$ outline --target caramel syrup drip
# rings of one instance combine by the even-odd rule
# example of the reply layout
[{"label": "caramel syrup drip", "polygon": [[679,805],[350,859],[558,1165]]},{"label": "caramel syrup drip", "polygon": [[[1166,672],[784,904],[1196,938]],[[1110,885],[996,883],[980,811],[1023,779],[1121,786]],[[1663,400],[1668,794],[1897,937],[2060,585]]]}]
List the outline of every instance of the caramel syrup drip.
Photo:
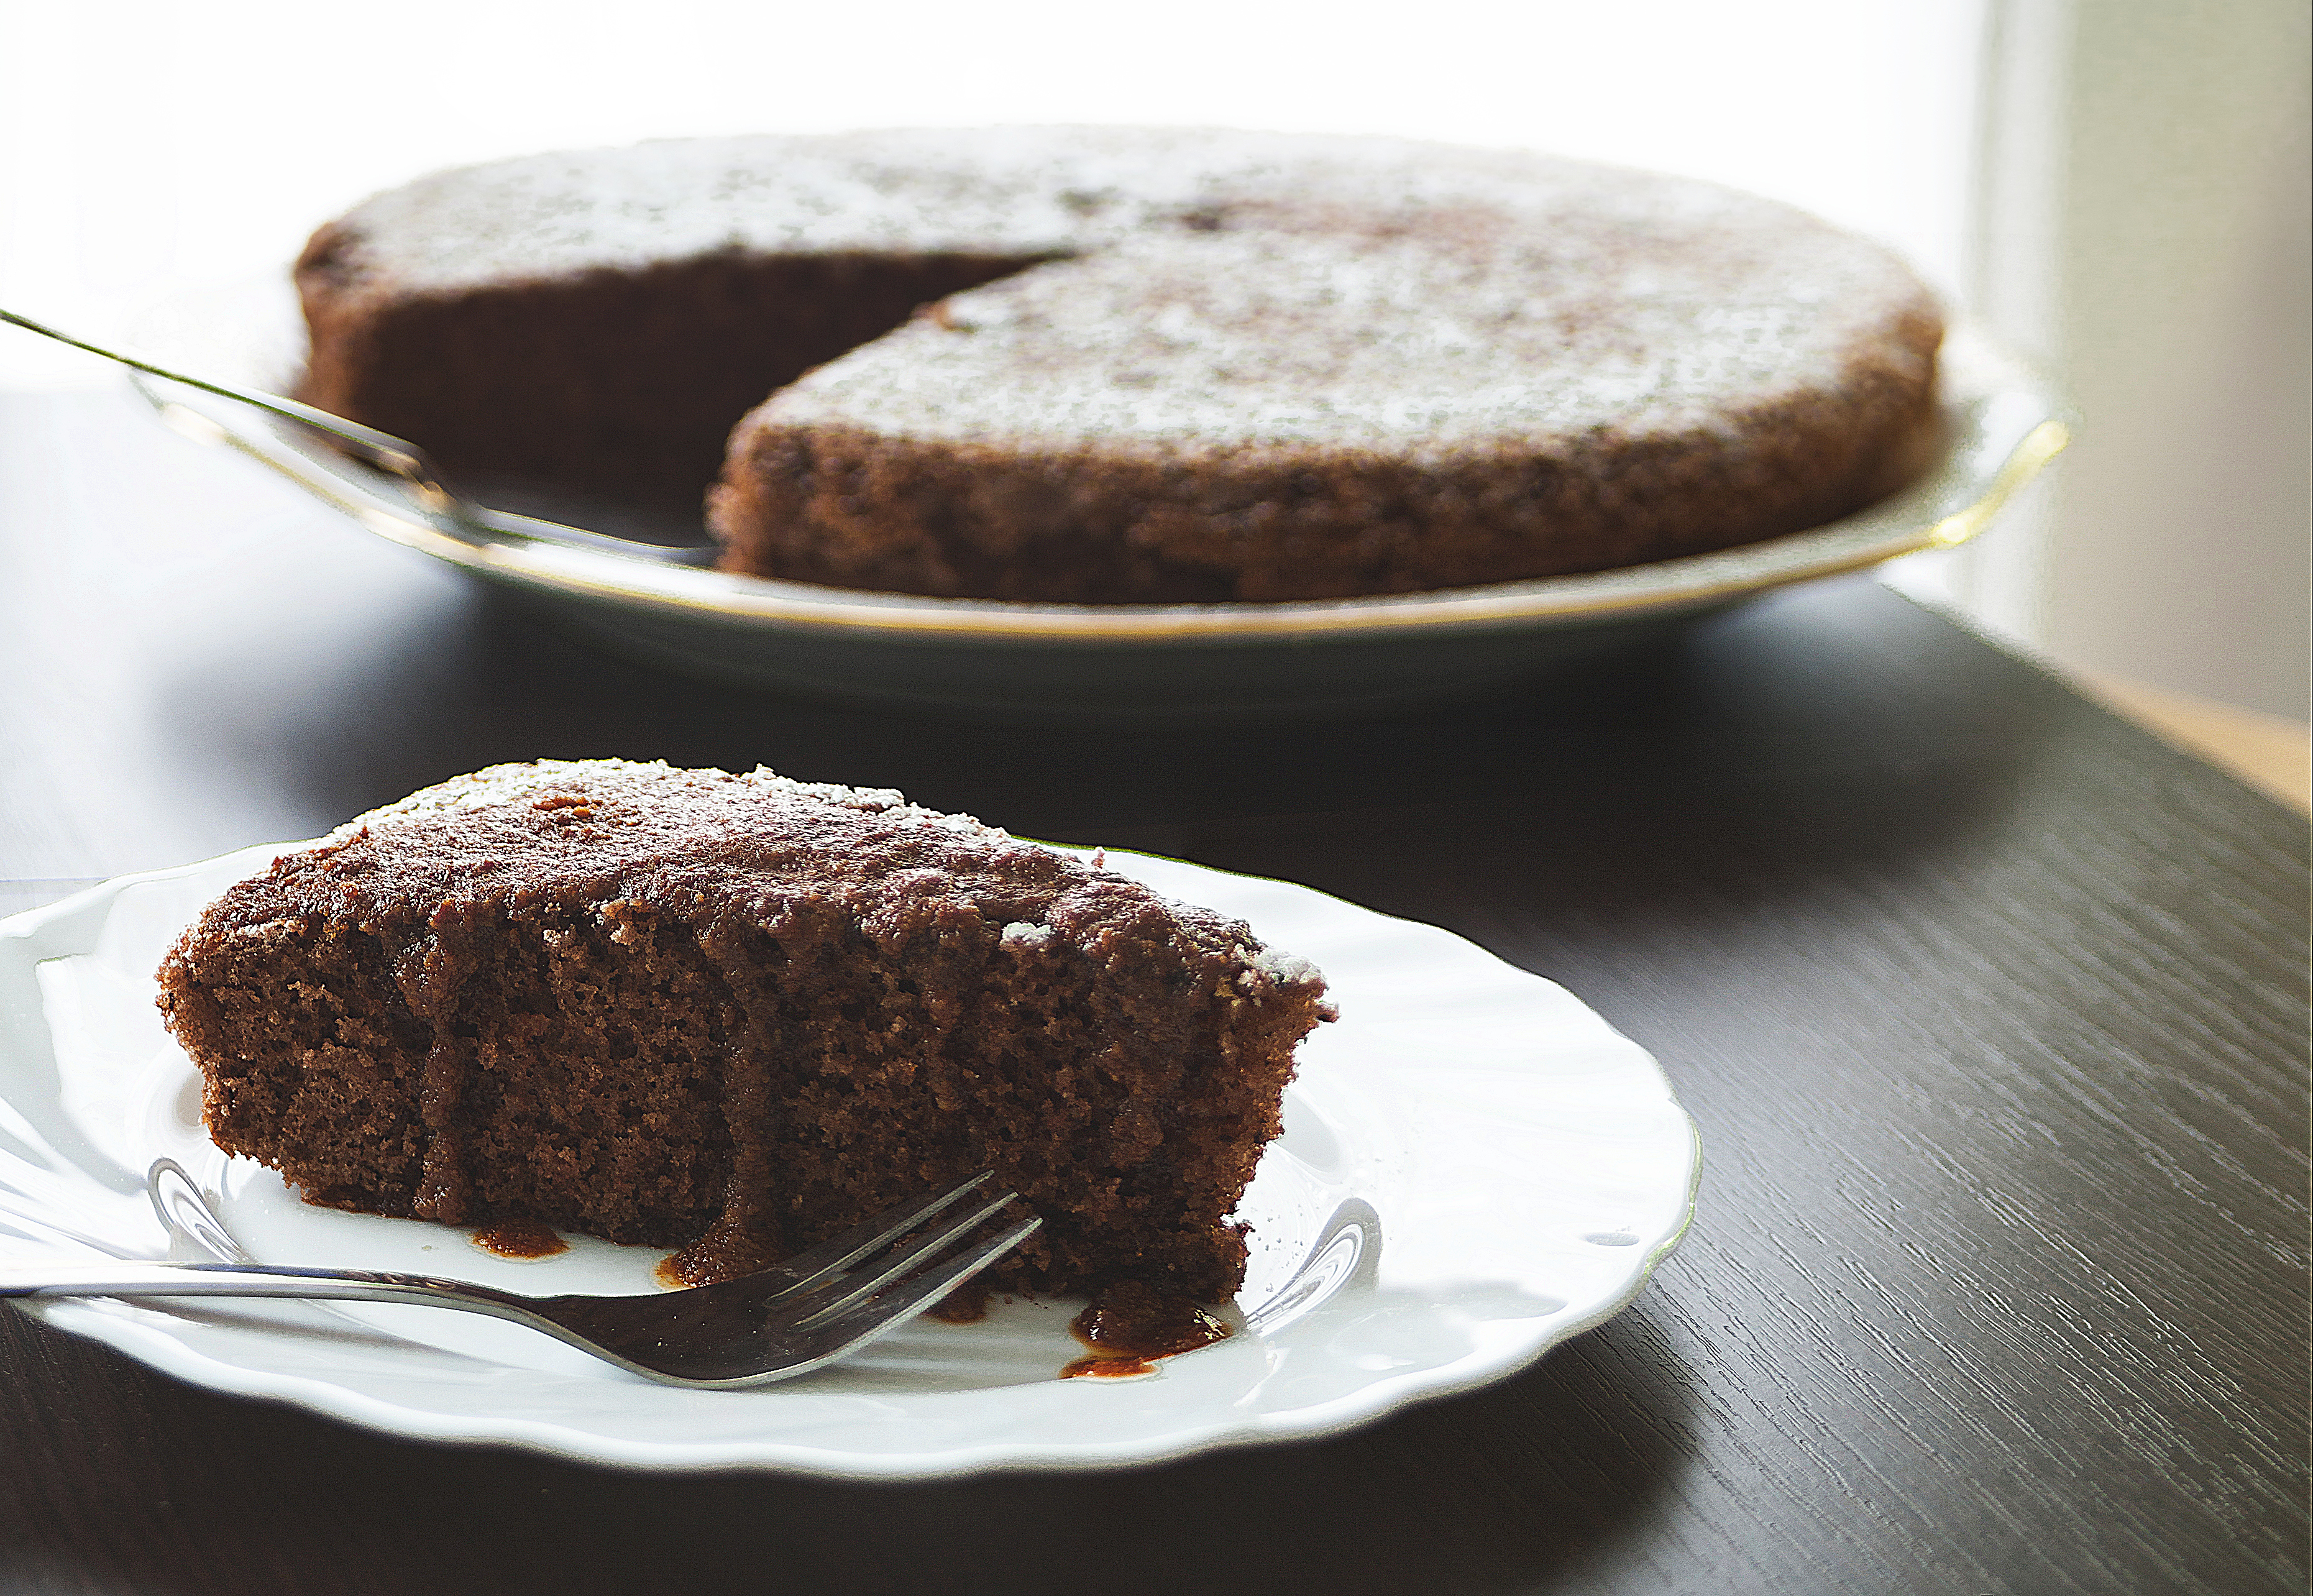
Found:
[{"label": "caramel syrup drip", "polygon": [[426,1134],[411,1212],[418,1217],[454,1224],[465,1219],[470,1191],[459,1114],[471,1071],[471,1045],[452,1029],[471,963],[466,955],[463,917],[445,908],[437,912],[426,935],[402,948],[391,959],[391,974],[413,1013],[427,1023],[430,1035],[418,1084],[419,1119]]},{"label": "caramel syrup drip", "polygon": [[959,1325],[978,1322],[986,1317],[989,1289],[983,1282],[974,1279],[963,1283],[927,1311],[928,1317],[946,1323]]},{"label": "caramel syrup drip", "polygon": [[1093,1355],[1071,1361],[1061,1368],[1059,1379],[1116,1379],[1141,1377],[1159,1372],[1159,1362],[1156,1358],[1104,1355]]},{"label": "caramel syrup drip", "polygon": [[1107,1288],[1071,1322],[1070,1330],[1091,1354],[1063,1367],[1061,1378],[1123,1378],[1156,1372],[1158,1360],[1211,1345],[1233,1334],[1229,1327],[1186,1298],[1165,1294],[1139,1283],[1127,1282]]},{"label": "caramel syrup drip", "polygon": [[657,1265],[654,1276],[671,1290],[717,1283],[766,1269],[789,1254],[771,1195],[784,1186],[771,1143],[781,1115],[774,1082],[772,1060],[779,1054],[778,1005],[758,992],[752,970],[752,952],[741,930],[720,919],[700,932],[698,947],[736,1010],[736,1020],[724,1042],[721,1082],[722,1109],[731,1158],[720,1212],[704,1234]]},{"label": "caramel syrup drip", "polygon": [[658,1263],[653,1274],[659,1283],[672,1290],[713,1284],[754,1274],[778,1262],[787,1253],[775,1241],[737,1219],[727,1207],[700,1238]]},{"label": "caramel syrup drip", "polygon": [[555,1256],[568,1250],[570,1245],[548,1225],[533,1221],[518,1220],[497,1222],[475,1232],[471,1239],[477,1245],[498,1256],[517,1259],[535,1259]]}]

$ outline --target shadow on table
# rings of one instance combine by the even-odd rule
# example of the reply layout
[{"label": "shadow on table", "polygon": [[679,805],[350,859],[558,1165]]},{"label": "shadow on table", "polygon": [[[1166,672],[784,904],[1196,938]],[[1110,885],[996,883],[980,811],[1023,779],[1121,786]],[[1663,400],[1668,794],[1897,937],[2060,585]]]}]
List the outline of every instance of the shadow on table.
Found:
[{"label": "shadow on table", "polygon": [[[875,1593],[993,1591],[1167,1596],[1244,1591],[1491,1592],[1581,1585],[1638,1556],[1692,1451],[1690,1371],[1676,1361],[1640,1307],[1485,1392],[1430,1404],[1331,1442],[1253,1448],[1156,1468],[1092,1474],[1001,1476],[930,1485],[854,1485],[756,1477],[621,1474],[519,1454],[394,1442],[285,1410],[201,1394],[124,1367],[140,1407],[179,1408],[154,1433],[197,1442],[74,1459],[84,1469],[58,1522],[0,1524],[0,1565],[25,1571],[65,1530],[107,1548],[126,1588],[163,1595],[229,1588],[254,1595],[306,1590],[324,1563],[340,1592],[689,1592],[743,1589]],[[262,1545],[227,1545],[217,1524],[264,1523]],[[79,1433],[132,1446],[95,1415]],[[25,1481],[16,1500],[46,1495]]]},{"label": "shadow on table", "polygon": [[[1851,842],[1877,846],[1899,824],[1910,844],[1930,844],[2005,782],[1982,780],[1982,764],[2033,758],[2038,697],[2061,691],[1884,591],[1849,583],[1820,585],[1707,620],[1679,635],[1576,666],[1518,692],[1414,714],[1274,726],[1016,727],[862,710],[690,681],[608,656],[564,638],[500,599],[457,592],[418,616],[295,643],[255,664],[246,649],[187,657],[164,711],[189,786],[268,795],[283,836],[310,834],[444,777],[506,760],[614,756],[746,769],[762,763],[798,778],[900,788],[922,804],[976,813],[1020,833],[1194,853],[1210,831],[1271,817],[1286,827],[1355,829],[1358,816],[1396,816],[1412,827],[1429,811],[1455,808],[1464,821],[1582,838],[1641,810],[1651,825],[1688,816],[1740,829],[1748,806],[1781,804],[1795,774],[1844,778],[1868,813],[1785,840],[1770,815],[1735,842],[1814,861]],[[2002,675],[1999,713],[1987,719],[1979,680],[1986,670]],[[1972,766],[1964,783],[1934,780],[1957,760]]]}]

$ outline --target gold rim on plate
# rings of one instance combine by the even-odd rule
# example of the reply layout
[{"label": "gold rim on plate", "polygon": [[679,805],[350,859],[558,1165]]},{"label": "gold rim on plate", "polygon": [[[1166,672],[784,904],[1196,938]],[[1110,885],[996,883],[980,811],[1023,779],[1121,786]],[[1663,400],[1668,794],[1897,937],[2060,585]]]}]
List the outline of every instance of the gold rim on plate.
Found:
[{"label": "gold rim on plate", "polygon": [[[1280,642],[1526,630],[1702,609],[1776,586],[1862,569],[1907,554],[1956,547],[1974,537],[2071,438],[2065,407],[2042,378],[1963,322],[1945,339],[1939,401],[1948,443],[1941,456],[1910,485],[1840,522],[1756,543],[1621,569],[1428,592],[1335,600],[1171,605],[1023,603],[858,591],[724,573],[517,533],[477,533],[423,514],[392,491],[389,480],[251,410],[140,376],[136,384],[176,430],[254,457],[383,538],[493,581],[553,598],[763,632],[959,644],[1117,647]],[[198,322],[199,356],[215,370],[221,333],[233,365],[272,367],[224,374],[248,381],[280,383],[283,355],[263,362],[246,355],[247,347],[285,348],[289,331],[246,324],[295,315],[277,292],[252,304],[245,288],[233,303],[184,301],[156,320],[164,331]],[[235,322],[250,335],[235,344]]]}]

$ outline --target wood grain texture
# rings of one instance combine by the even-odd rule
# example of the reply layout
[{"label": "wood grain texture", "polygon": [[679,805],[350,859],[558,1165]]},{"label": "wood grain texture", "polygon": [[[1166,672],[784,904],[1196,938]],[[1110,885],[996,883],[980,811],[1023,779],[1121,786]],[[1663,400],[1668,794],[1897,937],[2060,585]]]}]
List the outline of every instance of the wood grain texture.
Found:
[{"label": "wood grain texture", "polygon": [[98,876],[312,833],[426,782],[502,758],[622,754],[881,784],[1031,833],[1146,849],[1292,879],[1456,930],[1566,984],[1660,1057],[1704,1133],[1706,1177],[1696,1229],[1631,1310],[1511,1380],[1340,1438],[1115,1474],[866,1487],[748,1477],[669,1479],[386,1439],[281,1408],[207,1395],[10,1314],[0,1324],[0,1589],[66,1592],[843,1590],[1830,1592],[2298,1592],[2308,1576],[2306,836],[2302,821],[1881,589],[1850,581],[1786,595],[1515,699],[1397,719],[1199,734],[1085,729],[1066,736],[859,715],[685,683],[583,651],[105,400],[0,411],[0,877]]}]

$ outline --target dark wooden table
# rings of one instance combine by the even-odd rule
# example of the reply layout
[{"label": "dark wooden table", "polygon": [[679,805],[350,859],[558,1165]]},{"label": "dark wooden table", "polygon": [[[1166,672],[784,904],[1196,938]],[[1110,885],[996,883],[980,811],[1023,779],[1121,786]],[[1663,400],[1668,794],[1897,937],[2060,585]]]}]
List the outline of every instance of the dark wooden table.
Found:
[{"label": "dark wooden table", "polygon": [[699,685],[583,651],[230,461],[171,440],[123,397],[0,403],[0,877],[85,878],[306,834],[448,774],[504,759],[620,754],[893,786],[1031,834],[1128,845],[1280,877],[1452,929],[1566,984],[1659,1056],[1703,1130],[1707,1167],[1696,1227],[1632,1309],[1514,1378],[1328,1442],[1236,1451],[1139,1471],[870,1487],[746,1475],[661,1477],[399,1440],[182,1386],[110,1352],[0,1313],[0,1588],[13,1592],[697,1592],[705,1591],[1952,1592],[2303,1592],[2308,1571],[2306,827],[2300,819],[2084,702],[2054,681],[1866,581],[1832,582],[1759,603],[1647,651],[1502,701],[1374,722],[1195,733],[1083,728],[1060,735],[879,717]]}]

